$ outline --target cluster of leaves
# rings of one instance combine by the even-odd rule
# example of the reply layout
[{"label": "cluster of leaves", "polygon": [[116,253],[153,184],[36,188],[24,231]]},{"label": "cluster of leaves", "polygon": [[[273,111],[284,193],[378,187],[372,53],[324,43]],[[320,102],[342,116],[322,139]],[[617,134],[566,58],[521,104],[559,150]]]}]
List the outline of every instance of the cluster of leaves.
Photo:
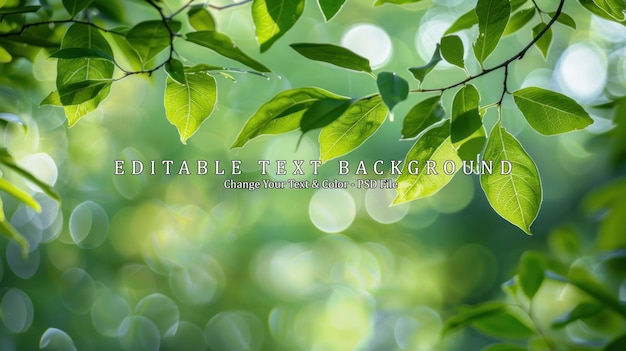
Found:
[{"label": "cluster of leaves", "polygon": [[[540,134],[553,135],[586,128],[592,121],[587,112],[572,99],[559,93],[535,87],[509,91],[507,80],[511,64],[520,59],[535,45],[546,57],[552,41],[552,27],[557,23],[576,29],[576,20],[562,12],[564,0],[552,12],[540,8],[535,1],[521,0],[500,1],[478,0],[476,7],[460,17],[448,30],[427,64],[408,68],[419,86],[411,90],[410,83],[394,72],[374,72],[368,60],[345,48],[329,43],[295,43],[290,46],[304,57],[370,75],[376,80],[373,94],[363,97],[343,97],[316,87],[299,88],[282,92],[260,107],[244,126],[232,147],[242,147],[250,140],[263,134],[278,134],[300,129],[302,133],[320,128],[320,159],[324,162],[351,152],[376,132],[396,105],[403,102],[412,93],[428,94],[427,98],[415,105],[403,119],[403,139],[417,139],[405,158],[423,163],[427,160],[451,160],[459,163],[482,154],[484,159],[496,161],[507,160],[513,164],[512,173],[482,175],[481,184],[492,207],[503,217],[527,233],[538,212],[543,197],[539,174],[533,161],[520,144],[500,123],[503,99],[509,93],[530,125]],[[215,75],[240,70],[204,64],[186,67],[176,50],[177,41],[182,40],[208,49],[251,68],[250,73],[263,74],[268,68],[239,49],[229,37],[217,31],[211,11],[249,4],[261,53],[269,50],[301,17],[306,0],[246,0],[221,7],[191,0],[176,9],[170,9],[165,0],[134,0],[153,9],[155,19],[129,24],[114,15],[116,2],[93,0],[62,0],[62,10],[45,0],[40,0],[40,6],[26,6],[24,1],[8,0],[0,3],[0,56],[4,63],[21,56],[33,59],[32,48],[43,48],[58,60],[56,90],[43,100],[42,105],[63,106],[70,126],[97,107],[108,95],[113,83],[132,75],[150,75],[162,68],[168,73],[164,99],[166,117],[177,128],[183,143],[194,134],[212,112],[217,102]],[[407,173],[405,161],[404,174],[398,178],[397,204],[435,194],[451,180],[452,174],[428,175]],[[529,44],[508,59],[486,69],[485,62],[495,50],[503,37],[517,32],[530,23],[534,24]],[[446,87],[424,88],[424,81],[442,59],[464,70],[468,77]],[[471,81],[499,70],[504,70],[502,94],[498,101],[485,103]],[[622,0],[578,0],[582,6],[597,15],[622,23],[626,6]],[[481,69],[471,74],[465,66],[465,47],[456,32],[470,29],[478,25],[478,36],[471,49]],[[317,0],[324,18],[329,21],[341,10],[345,0]],[[500,120],[488,135],[483,124],[484,112],[491,107],[498,107]],[[445,109],[441,102],[442,95],[454,91],[452,107]],[[374,5],[415,3],[419,0],[378,0]],[[63,12],[63,20],[54,16]]]},{"label": "cluster of leaves", "polygon": [[626,203],[623,199],[626,188],[623,180],[617,180],[589,194],[582,204],[582,211],[591,216],[603,211],[605,216],[601,217],[595,248],[588,252],[584,249],[579,232],[570,226],[559,227],[549,235],[550,253],[527,251],[521,256],[516,275],[502,286],[507,301],[492,301],[464,308],[446,322],[444,334],[453,333],[464,328],[471,327],[484,334],[501,341],[483,348],[484,351],[505,350],[593,350],[616,351],[626,349],[626,335],[623,330],[626,323],[626,303],[623,297],[626,275],[623,269],[626,265],[626,244],[622,229],[623,207]]}]

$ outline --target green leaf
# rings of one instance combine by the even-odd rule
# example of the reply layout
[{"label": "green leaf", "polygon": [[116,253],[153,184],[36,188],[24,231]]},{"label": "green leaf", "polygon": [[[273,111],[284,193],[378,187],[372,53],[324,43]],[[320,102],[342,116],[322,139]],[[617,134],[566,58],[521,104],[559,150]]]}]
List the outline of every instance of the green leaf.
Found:
[{"label": "green leaf", "polygon": [[377,85],[383,101],[390,111],[392,110],[394,106],[403,101],[408,97],[409,89],[409,83],[401,77],[391,72],[381,72],[377,78]]},{"label": "green leaf", "polygon": [[603,350],[604,351],[622,351],[626,349],[626,334],[615,339],[608,344]]},{"label": "green leaf", "polygon": [[407,114],[403,121],[402,138],[414,138],[429,127],[442,120],[445,116],[445,112],[441,102],[441,96],[435,96],[426,99],[415,105]]},{"label": "green leaf", "polygon": [[512,0],[510,1],[511,5],[511,12],[513,12],[515,11],[524,5],[529,1],[527,0]]},{"label": "green leaf", "polygon": [[[171,34],[164,22],[160,20],[153,20],[138,23],[126,34],[126,38],[130,44],[136,51],[144,64],[162,51],[170,46]],[[170,21],[169,24],[171,31],[178,32],[181,26],[180,22]]]},{"label": "green leaf", "polygon": [[29,194],[18,188],[3,178],[0,178],[0,190],[4,191],[18,200],[34,209],[35,211],[40,212],[41,208],[40,204],[31,196]]},{"label": "green leaf", "polygon": [[270,72],[270,70],[262,64],[243,53],[229,37],[223,34],[213,31],[203,31],[199,32],[186,33],[186,40],[193,43],[210,49],[225,57],[232,59],[261,72]]},{"label": "green leaf", "polygon": [[477,320],[473,324],[474,327],[481,332],[489,336],[496,338],[518,339],[530,337],[535,334],[532,326],[527,322],[521,320],[522,315],[514,314],[512,310],[506,309]]},{"label": "green leaf", "polygon": [[43,106],[48,105],[52,106],[63,107],[63,105],[60,99],[59,93],[58,90],[54,90],[56,91],[51,92],[40,104],[39,106]]},{"label": "green leaf", "polygon": [[423,0],[377,0],[374,6],[381,6],[387,3],[391,4],[395,4],[399,5],[415,3]]},{"label": "green leaf", "polygon": [[309,87],[288,90],[280,93],[260,107],[252,117],[245,124],[231,148],[243,147],[250,140],[264,134],[277,134],[284,133],[295,130],[300,127],[300,121],[304,113],[314,102],[324,99],[340,99],[344,98],[319,88]]},{"label": "green leaf", "polygon": [[626,18],[624,12],[626,9],[626,3],[622,0],[592,0],[596,5],[614,19],[618,21],[622,21]]},{"label": "green leaf", "polygon": [[62,1],[63,5],[69,14],[73,17],[78,13],[85,9],[86,8],[91,4],[93,0],[64,0]]},{"label": "green leaf", "polygon": [[87,80],[71,83],[60,87],[58,91],[60,100],[63,105],[77,105],[93,99],[105,88],[109,88],[112,83],[112,80]]},{"label": "green leaf", "polygon": [[318,4],[324,16],[326,21],[330,21],[339,11],[344,5],[346,0],[318,0]]},{"label": "green leaf", "polygon": [[544,280],[545,260],[542,256],[537,253],[531,251],[527,251],[522,255],[518,273],[519,283],[523,292],[529,299],[533,298],[541,286]]},{"label": "green leaf", "polygon": [[579,0],[579,3],[588,10],[592,13],[602,18],[613,21],[617,21],[619,23],[626,26],[626,22],[619,21],[615,19],[616,18],[610,15],[604,10],[602,8],[598,7],[594,1],[595,0]]},{"label": "green leaf", "polygon": [[[440,190],[453,179],[454,173],[446,175],[443,171],[444,163],[449,162],[454,162],[456,171],[459,168],[461,161],[457,153],[450,140],[450,124],[447,120],[443,125],[431,129],[426,132],[422,136],[409,151],[406,156],[402,173],[397,179],[397,195],[392,204],[400,204],[433,195]],[[417,161],[420,168],[416,174],[410,174],[408,162]],[[428,161],[436,163],[436,173],[429,174],[426,169]]]},{"label": "green leaf", "polygon": [[447,35],[466,29],[468,29],[477,24],[478,24],[478,17],[474,8],[473,8],[458,18],[446,31],[443,35]]},{"label": "green leaf", "polygon": [[578,320],[588,318],[593,316],[597,314],[603,310],[603,306],[594,303],[586,302],[580,302],[574,309],[562,316],[558,318],[552,322],[552,328],[559,329],[564,327],[569,324]]},{"label": "green leaf", "polygon": [[0,63],[8,63],[12,61],[12,56],[4,47],[0,46]]},{"label": "green leaf", "polygon": [[572,99],[562,94],[536,87],[529,87],[513,92],[514,101],[528,122],[535,130],[544,135],[553,135],[583,129],[590,125],[593,121],[586,111]]},{"label": "green leaf", "polygon": [[319,136],[320,146],[320,159],[323,163],[329,160],[343,155],[353,150],[362,144],[381,126],[387,115],[388,110],[379,95],[359,100],[353,103],[344,114],[339,117],[336,121],[323,128]]},{"label": "green leaf", "polygon": [[17,164],[12,156],[6,148],[0,148],[0,163],[6,166],[38,187],[46,194],[52,198],[59,202],[61,201],[60,196],[53,190],[51,186],[40,180],[28,171],[17,165]]},{"label": "green leaf", "polygon": [[172,59],[165,64],[165,69],[169,76],[177,82],[183,85],[187,84],[186,74],[183,65],[178,59]]},{"label": "green leaf", "polygon": [[494,315],[506,310],[507,306],[501,302],[488,302],[475,306],[467,307],[460,309],[459,313],[454,316],[447,321],[446,322],[443,328],[442,334],[445,335],[450,332],[460,328],[466,327],[468,326],[477,320]]},{"label": "green leaf", "polygon": [[257,40],[260,45],[261,52],[265,52],[297,22],[304,10],[305,0],[253,0],[251,11],[254,23],[256,27],[256,32]]},{"label": "green leaf", "polygon": [[164,101],[166,116],[170,123],[176,126],[183,144],[198,130],[200,126],[209,116],[212,112],[215,106],[217,98],[217,89],[215,80],[212,76],[202,73],[185,73],[187,84],[183,85],[168,77],[166,84]]},{"label": "green leaf", "polygon": [[189,24],[197,31],[216,31],[216,25],[215,20],[211,13],[202,4],[192,6],[187,13]]},{"label": "green leaf", "polygon": [[487,161],[493,161],[498,167],[504,161],[510,162],[511,168],[509,174],[499,174],[504,172],[497,172],[481,175],[480,182],[490,204],[498,214],[530,235],[530,226],[537,216],[542,200],[542,189],[539,175],[535,164],[516,139],[497,123],[494,127],[489,137],[483,158]]},{"label": "green leaf", "polygon": [[418,82],[423,82],[428,73],[430,73],[441,60],[440,47],[438,43],[435,50],[429,62],[426,65],[418,67],[412,67],[408,69],[413,75]]},{"label": "green leaf", "polygon": [[358,55],[350,50],[343,47],[330,44],[306,43],[298,43],[290,45],[293,49],[303,56],[312,60],[324,62],[340,67],[368,73],[372,73],[372,69],[370,66],[369,60]]},{"label": "green leaf", "polygon": [[533,6],[532,8],[524,9],[514,14],[510,19],[507,24],[503,33],[504,36],[509,35],[516,32],[522,28],[533,19],[536,13],[536,10]]},{"label": "green leaf", "polygon": [[476,7],[476,13],[478,18],[479,30],[479,35],[476,42],[473,47],[475,55],[481,66],[485,60],[495,49],[502,36],[507,24],[511,10],[509,1],[493,0],[478,0]]},{"label": "green leaf", "polygon": [[[546,59],[552,42],[552,32],[551,28],[548,28],[539,39],[535,42],[535,46],[538,48]],[[543,31],[546,26],[546,23],[538,23],[533,29],[533,36],[536,37]]]},{"label": "green leaf", "polygon": [[480,154],[484,146],[486,139],[486,132],[482,122],[482,118],[479,109],[480,95],[477,89],[471,84],[468,84],[457,92],[453,100],[451,115],[451,139],[453,146],[457,149],[459,157],[463,160],[471,160],[475,159],[477,154]]},{"label": "green leaf", "polygon": [[578,231],[573,226],[567,225],[558,227],[551,231],[548,237],[548,245],[552,253],[560,260],[564,262],[571,262],[581,255],[580,237]]},{"label": "green leaf", "polygon": [[113,57],[102,51],[97,49],[85,48],[65,48],[57,51],[50,55],[50,58],[67,59],[91,58],[94,59],[102,59],[107,60],[111,62],[115,62]]},{"label": "green leaf", "polygon": [[[558,22],[569,27],[570,27],[576,31],[577,27],[575,20],[570,16],[563,12],[561,12],[559,16],[558,18],[557,16],[557,22]],[[549,13],[550,16],[553,17],[556,15],[556,12],[553,12]]]},{"label": "green leaf", "polygon": [[528,349],[529,348],[513,344],[497,343],[499,344],[493,344],[486,347],[481,350],[482,351],[527,351]]},{"label": "green leaf", "polygon": [[449,35],[451,36],[446,36],[441,39],[441,54],[446,61],[461,68],[465,68],[464,59],[464,48],[462,40],[458,36],[454,35]]},{"label": "green leaf", "polygon": [[[58,90],[61,91],[61,87],[67,87],[74,83],[90,80],[111,80],[114,70],[114,64],[107,60],[88,58],[76,58],[74,59],[63,59],[57,61],[57,74],[56,85]],[[101,51],[105,55],[113,57],[113,53],[111,48],[106,40],[96,28],[83,24],[73,24],[67,31],[61,45],[61,49],[82,48]],[[100,102],[104,100],[108,95],[110,88],[105,85],[93,99],[76,105],[68,106],[63,106],[71,128],[79,119],[88,113],[96,109]],[[63,102],[59,95],[58,101]],[[53,95],[48,97],[54,97],[54,92]]]},{"label": "green leaf", "polygon": [[0,232],[1,232],[10,239],[15,240],[22,248],[22,254],[25,256],[29,253],[29,244],[27,240],[18,232],[14,229],[10,223],[6,219],[0,220]]},{"label": "green leaf", "polygon": [[314,102],[304,113],[300,122],[300,127],[303,133],[315,129],[325,127],[339,118],[351,105],[352,101],[348,99],[324,99]]}]

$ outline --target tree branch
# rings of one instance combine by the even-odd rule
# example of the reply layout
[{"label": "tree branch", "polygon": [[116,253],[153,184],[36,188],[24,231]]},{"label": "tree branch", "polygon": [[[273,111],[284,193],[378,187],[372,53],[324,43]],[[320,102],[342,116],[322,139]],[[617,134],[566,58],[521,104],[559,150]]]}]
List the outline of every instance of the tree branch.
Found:
[{"label": "tree branch", "polygon": [[239,6],[252,2],[254,0],[242,0],[244,1],[232,3],[227,5],[220,6],[216,5],[208,4],[208,7],[215,10],[223,10]]}]

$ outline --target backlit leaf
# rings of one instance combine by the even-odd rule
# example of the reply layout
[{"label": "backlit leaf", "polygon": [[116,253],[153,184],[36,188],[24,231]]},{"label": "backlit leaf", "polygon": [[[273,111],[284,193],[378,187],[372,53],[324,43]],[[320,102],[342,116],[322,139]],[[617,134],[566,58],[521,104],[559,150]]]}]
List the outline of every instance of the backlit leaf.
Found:
[{"label": "backlit leaf", "polygon": [[446,35],[460,31],[466,29],[468,29],[477,24],[478,24],[478,18],[476,12],[474,8],[473,8],[467,12],[459,17],[446,31],[443,35]]},{"label": "backlit leaf", "polygon": [[472,84],[468,84],[457,92],[453,100],[451,114],[451,140],[458,153],[459,157],[464,160],[471,160],[475,159],[477,154],[481,153],[486,140],[486,131],[482,124],[482,118],[479,111],[480,95],[477,89]]},{"label": "backlit leaf", "polygon": [[112,80],[85,80],[61,86],[58,91],[60,100],[63,105],[77,105],[93,99],[105,88],[109,88],[112,83]]},{"label": "backlit leaf", "polygon": [[510,5],[509,1],[493,0],[478,0],[476,7],[476,13],[478,18],[479,30],[479,35],[473,48],[477,60],[482,64],[485,60],[495,49],[506,27],[510,13]]},{"label": "backlit leaf", "polygon": [[[112,78],[114,70],[114,65],[112,62],[98,58],[73,58],[69,59],[62,59],[57,61],[57,77],[56,84],[60,94],[62,87],[88,80],[93,81],[102,80],[106,81]],[[111,48],[106,40],[96,28],[83,24],[74,24],[67,30],[61,46],[61,50],[77,48],[81,48],[100,51],[106,56],[113,57],[113,53]],[[68,119],[69,126],[73,126],[80,118],[96,109],[100,102],[104,100],[108,95],[110,88],[105,83],[95,97],[87,101],[77,104],[69,106],[64,106],[65,113]],[[59,101],[66,105],[63,100],[59,97]]]},{"label": "backlit leaf", "polygon": [[191,7],[187,13],[189,24],[197,31],[216,31],[216,25],[215,20],[209,11],[205,7],[205,5],[195,5]]},{"label": "backlit leaf", "polygon": [[438,44],[433,55],[430,60],[426,65],[418,67],[412,67],[408,69],[413,75],[418,82],[423,82],[428,73],[430,73],[441,60],[440,45]]},{"label": "backlit leaf", "polygon": [[368,59],[362,57],[348,49],[343,47],[330,44],[306,43],[298,43],[289,45],[300,54],[312,60],[326,62],[336,66],[353,70],[371,73],[372,70]]},{"label": "backlit leaf", "polygon": [[0,63],[7,63],[12,61],[12,56],[4,47],[0,46]]},{"label": "backlit leaf", "polygon": [[444,59],[448,62],[457,66],[461,68],[465,68],[464,59],[464,48],[462,40],[458,36],[454,35],[442,37],[441,44],[441,54]]},{"label": "backlit leaf", "polygon": [[331,123],[341,116],[349,107],[352,101],[348,99],[323,99],[315,102],[308,108],[301,118],[300,125],[301,131],[304,133],[311,130],[324,127]]},{"label": "backlit leaf", "polygon": [[409,89],[409,83],[395,73],[389,72],[381,72],[377,78],[377,85],[383,101],[387,106],[390,111],[392,110],[395,105],[403,101],[408,97]]},{"label": "backlit leaf", "polygon": [[339,11],[343,6],[346,0],[318,0],[319,6],[324,16],[326,21],[330,21]]},{"label": "backlit leaf", "polygon": [[300,127],[300,121],[305,111],[315,102],[322,99],[342,99],[343,97],[336,95],[322,89],[310,87],[312,88],[300,88],[283,91],[261,106],[251,118],[245,124],[231,148],[243,147],[250,140],[258,136],[266,134],[277,134],[284,133],[295,130]]},{"label": "backlit leaf", "polygon": [[40,204],[30,195],[9,182],[3,178],[0,177],[0,190],[1,190],[14,197],[23,203],[29,206],[35,210],[35,211],[40,212],[41,208]]},{"label": "backlit leaf", "polygon": [[587,302],[580,302],[574,309],[562,316],[553,321],[552,326],[554,328],[562,328],[569,324],[578,320],[588,318],[593,316],[597,314],[603,310],[603,306],[595,303]]},{"label": "backlit leaf", "polygon": [[[165,49],[170,46],[171,34],[164,22],[160,20],[152,20],[150,21],[141,22],[136,25],[126,34],[126,38],[131,45],[136,50],[144,64]],[[168,23],[172,31],[177,32],[181,26],[180,22],[172,21]]]},{"label": "backlit leaf", "polygon": [[579,3],[588,10],[592,13],[602,18],[613,21],[617,21],[619,23],[626,26],[626,22],[622,21],[616,20],[616,18],[610,15],[603,9],[596,5],[595,0],[579,0]]},{"label": "backlit leaf", "polygon": [[418,136],[423,131],[432,125],[442,120],[445,115],[445,112],[441,103],[441,96],[435,96],[426,99],[415,105],[406,115],[403,122],[402,137],[405,138],[412,138]]},{"label": "backlit leaf", "polygon": [[194,32],[186,34],[186,40],[193,43],[206,47],[216,52],[221,55],[237,61],[258,71],[265,72],[270,72],[270,70],[262,64],[248,56],[237,47],[228,36],[214,31],[203,31],[199,32]]},{"label": "backlit leaf", "polygon": [[202,73],[186,73],[187,84],[183,85],[168,77],[165,92],[164,100],[166,116],[170,123],[177,127],[182,144],[186,144],[187,139],[195,133],[212,112],[215,106],[217,98],[217,91],[215,79],[210,75]]},{"label": "backlit leaf", "polygon": [[618,21],[622,21],[625,19],[626,3],[622,0],[592,0],[598,7],[604,11],[613,18]]},{"label": "backlit leaf", "polygon": [[536,13],[536,10],[533,6],[532,8],[524,9],[512,15],[505,28],[503,35],[508,35],[516,32],[522,28],[533,19]]},{"label": "backlit leaf", "polygon": [[514,101],[526,119],[533,128],[540,133],[546,135],[551,135],[584,129],[594,122],[586,111],[572,99],[562,94],[536,87],[529,87],[513,92]]},{"label": "backlit leaf", "polygon": [[472,325],[479,331],[489,336],[497,338],[518,339],[530,337],[536,333],[532,326],[531,322],[523,320],[523,315],[515,313],[513,308],[498,311],[498,312],[477,320]]},{"label": "backlit leaf", "polygon": [[181,84],[187,84],[186,76],[183,63],[176,59],[172,59],[165,65],[165,69],[169,76],[177,82]]},{"label": "backlit leaf", "polygon": [[[562,11],[556,21],[573,29],[576,30],[577,26],[575,20],[570,16],[563,12]],[[553,18],[556,14],[555,12],[551,12],[549,15]]]},{"label": "backlit leaf", "polygon": [[363,99],[355,102],[335,121],[322,129],[319,137],[320,145],[320,160],[324,162],[343,155],[355,149],[366,141],[380,126],[385,120],[388,110],[379,95]]},{"label": "backlit leaf", "polygon": [[39,179],[27,170],[21,167],[17,164],[12,156],[6,148],[0,148],[0,163],[4,165],[38,187],[46,194],[52,198],[59,202],[61,201],[60,197],[57,192],[53,190],[51,186],[44,182]]},{"label": "backlit leaf", "polygon": [[304,10],[305,0],[254,0],[251,8],[253,20],[256,27],[256,34],[261,52],[265,52],[297,22]]},{"label": "backlit leaf", "polygon": [[[552,31],[549,27],[542,36],[536,41],[535,45],[540,51],[543,55],[546,59],[552,42]],[[538,23],[533,29],[533,36],[535,37],[539,36],[539,35],[546,26],[546,23]]]},{"label": "backlit leaf", "polygon": [[493,161],[495,168],[500,168],[503,162],[510,162],[510,170],[504,168],[491,174],[483,174],[480,178],[482,188],[485,193],[490,204],[498,214],[530,235],[530,226],[537,216],[542,200],[542,189],[538,171],[533,161],[517,140],[497,123],[489,136],[483,159],[488,162]]},{"label": "backlit leaf", "polygon": [[27,240],[20,233],[16,231],[10,223],[6,219],[0,220],[0,232],[6,236],[10,239],[15,240],[19,244],[22,249],[23,255],[27,255],[29,251],[29,244]]},{"label": "backlit leaf", "polygon": [[89,6],[93,1],[94,0],[63,0],[62,3],[65,8],[72,17]]},{"label": "backlit leaf", "polygon": [[[409,151],[406,156],[402,173],[397,179],[397,195],[392,204],[400,204],[435,194],[451,181],[455,172],[451,174],[444,173],[444,164],[453,162],[455,166],[455,171],[460,167],[461,161],[455,149],[450,140],[450,124],[447,120],[443,125],[431,129],[424,133]],[[419,166],[419,172],[412,174],[409,173],[409,162],[418,161],[417,165],[413,163],[412,167]],[[429,174],[427,171],[427,162],[432,162],[436,165],[435,172]]]},{"label": "backlit leaf", "polygon": [[522,256],[518,271],[519,283],[524,293],[529,299],[533,298],[541,286],[544,279],[545,259],[540,255],[531,251],[526,251]]}]

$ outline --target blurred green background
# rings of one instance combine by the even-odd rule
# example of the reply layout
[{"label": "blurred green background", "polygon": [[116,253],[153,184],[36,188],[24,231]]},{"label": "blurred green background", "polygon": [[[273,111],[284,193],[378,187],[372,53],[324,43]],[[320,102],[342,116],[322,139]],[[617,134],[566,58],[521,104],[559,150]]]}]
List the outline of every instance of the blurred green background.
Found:
[{"label": "blurred green background", "polygon": [[[610,163],[610,145],[603,135],[612,128],[611,110],[588,108],[596,123],[589,130],[547,138],[533,132],[507,96],[503,122],[536,161],[544,188],[544,201],[531,237],[504,221],[489,206],[475,177],[460,174],[437,195],[402,206],[389,207],[394,190],[226,190],[222,183],[229,176],[165,175],[114,176],[114,160],[189,160],[243,160],[244,172],[237,180],[284,179],[277,175],[261,176],[257,160],[318,159],[317,135],[309,132],[296,149],[299,133],[258,138],[239,150],[228,149],[242,126],[260,105],[284,89],[313,85],[354,98],[377,91],[372,77],[304,59],[287,45],[294,42],[325,42],[344,45],[369,58],[376,70],[394,71],[411,82],[407,67],[426,64],[446,28],[475,4],[459,0],[440,0],[402,7],[390,5],[373,8],[370,0],[351,0],[330,23],[324,23],[316,2],[309,1],[300,22],[265,54],[259,54],[248,4],[215,13],[219,31],[229,34],[242,49],[274,70],[267,78],[232,72],[236,82],[218,76],[218,106],[187,146],[181,144],[175,128],[166,121],[163,108],[164,71],[150,78],[133,76],[114,84],[111,95],[96,111],[68,130],[62,110],[36,106],[54,87],[56,62],[41,52],[33,65],[25,61],[4,71],[3,86],[24,78],[15,96],[3,93],[2,104],[13,104],[27,122],[28,130],[8,125],[1,139],[22,165],[57,188],[64,202],[58,204],[18,178],[13,179],[43,204],[40,214],[3,196],[5,210],[13,225],[30,240],[31,251],[26,259],[17,244],[2,239],[0,254],[0,350],[215,350],[477,350],[491,341],[469,329],[444,339],[439,336],[444,322],[460,306],[502,297],[500,285],[513,275],[523,250],[550,251],[549,234],[565,225],[574,228],[582,243],[579,255],[596,253],[596,220],[581,213],[580,202],[587,193],[623,173],[624,168]],[[564,92],[588,107],[626,93],[626,28],[589,15],[575,2],[566,2],[565,11],[577,20],[577,31],[562,26],[555,29],[553,45],[546,60],[535,48],[512,67],[509,87],[538,86]],[[367,143],[344,158],[353,161],[402,160],[413,142],[399,140],[403,115],[417,102],[430,95],[415,95],[396,107],[394,122],[387,121]],[[541,291],[546,319],[557,316],[570,301],[578,298],[566,285],[553,283]],[[531,38],[531,26],[503,40],[487,66],[495,65],[521,49]],[[190,62],[231,66],[233,62],[181,42],[177,47]],[[425,87],[438,87],[465,77],[463,70],[442,63],[425,82]],[[476,82],[485,105],[500,98],[502,73],[498,71]],[[123,3],[130,22],[153,18],[156,14],[134,2]],[[336,178],[337,169],[333,160],[320,169],[320,175],[301,179]],[[625,324],[601,324],[604,333],[618,333],[626,328]],[[467,49],[477,34],[475,28],[461,34]],[[494,109],[486,115],[488,130],[496,121]],[[479,71],[475,60],[467,58],[469,71]],[[448,107],[453,94],[445,93],[444,106]],[[548,8],[556,2],[546,0],[539,4]],[[617,285],[624,299],[626,284]],[[349,175],[340,179],[374,178]]]}]

